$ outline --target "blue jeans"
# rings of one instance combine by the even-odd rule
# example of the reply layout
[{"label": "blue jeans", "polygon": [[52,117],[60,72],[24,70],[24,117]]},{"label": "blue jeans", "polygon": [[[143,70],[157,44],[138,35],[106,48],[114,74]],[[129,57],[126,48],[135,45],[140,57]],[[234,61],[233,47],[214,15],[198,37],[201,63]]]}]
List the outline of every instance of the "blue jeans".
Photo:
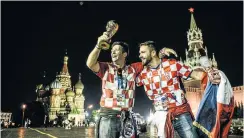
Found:
[{"label": "blue jeans", "polygon": [[182,114],[178,116],[176,116],[172,123],[173,123],[174,128],[178,133],[181,138],[198,138],[197,131],[196,133],[195,127],[194,129],[192,122],[193,124],[193,121],[191,117],[190,113],[185,113],[183,114]]},{"label": "blue jeans", "polygon": [[97,137],[102,138],[119,138],[120,134],[121,126],[121,122],[119,117],[111,116],[107,116],[105,117],[101,117],[99,127],[99,136]]}]

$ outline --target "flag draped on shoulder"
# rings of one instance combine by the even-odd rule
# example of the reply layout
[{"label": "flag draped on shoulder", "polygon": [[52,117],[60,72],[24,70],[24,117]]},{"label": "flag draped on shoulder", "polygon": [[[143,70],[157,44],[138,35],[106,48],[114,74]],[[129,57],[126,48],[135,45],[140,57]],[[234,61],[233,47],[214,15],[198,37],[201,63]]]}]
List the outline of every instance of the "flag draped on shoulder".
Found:
[{"label": "flag draped on shoulder", "polygon": [[212,84],[211,82],[208,82],[204,95],[200,103],[196,117],[196,119],[193,123],[193,124],[197,129],[197,130],[199,137],[204,138],[227,138],[230,127],[233,114],[234,110],[234,98],[232,88],[230,83],[225,75],[222,71],[219,71],[221,77],[221,81],[219,85]]}]

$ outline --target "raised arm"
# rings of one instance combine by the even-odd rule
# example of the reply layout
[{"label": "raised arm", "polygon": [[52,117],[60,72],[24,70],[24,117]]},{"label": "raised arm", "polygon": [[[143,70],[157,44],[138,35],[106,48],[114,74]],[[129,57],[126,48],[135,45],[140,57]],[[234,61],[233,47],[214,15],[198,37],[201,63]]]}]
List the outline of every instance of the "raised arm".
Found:
[{"label": "raised arm", "polygon": [[202,80],[202,79],[204,76],[204,71],[202,70],[197,69],[199,70],[193,70],[190,76],[192,78],[196,80]]},{"label": "raised arm", "polygon": [[211,66],[209,60],[207,56],[201,56],[199,61],[201,65],[201,68],[198,68],[198,70],[194,70],[191,75],[192,78],[197,79],[198,79],[198,80],[203,78],[204,73],[202,72],[207,72],[208,76],[210,82],[214,84],[219,84],[221,80],[221,78],[219,70],[212,67]]},{"label": "raised arm", "polygon": [[[208,75],[209,79],[210,82],[214,84],[219,84],[221,80],[221,76],[220,75],[219,70],[212,68],[210,68],[210,69],[206,71]],[[192,78],[198,80],[202,80],[204,76],[204,71],[198,70],[193,70],[190,76]]]},{"label": "raised arm", "polygon": [[183,63],[177,62],[177,68],[179,76],[185,78],[183,79],[187,79],[188,77],[192,78],[196,80],[201,80],[205,77],[205,73],[209,74],[208,75],[209,81],[214,84],[219,84],[221,80],[221,76],[220,78],[219,71],[217,69],[211,68],[205,69],[207,68],[201,67],[192,69],[188,66],[184,65]]},{"label": "raised arm", "polygon": [[101,69],[100,68],[98,61],[97,61],[100,54],[101,48],[100,46],[99,48],[99,44],[104,41],[108,41],[108,37],[105,35],[103,35],[99,37],[97,43],[95,47],[91,52],[88,57],[86,64],[92,71],[97,72]]}]

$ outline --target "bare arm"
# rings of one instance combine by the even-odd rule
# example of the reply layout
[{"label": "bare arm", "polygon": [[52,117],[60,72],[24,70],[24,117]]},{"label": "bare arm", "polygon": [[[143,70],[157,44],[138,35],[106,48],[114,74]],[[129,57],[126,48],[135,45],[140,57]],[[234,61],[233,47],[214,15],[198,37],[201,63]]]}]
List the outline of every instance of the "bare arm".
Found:
[{"label": "bare arm", "polygon": [[88,57],[86,64],[87,64],[88,68],[90,68],[92,71],[97,72],[101,69],[100,68],[99,64],[97,60],[99,56],[101,49],[96,46],[91,52]]},{"label": "bare arm", "polygon": [[199,71],[193,70],[190,76],[192,78],[196,80],[202,80],[202,79],[204,76],[204,72],[203,71]]},{"label": "bare arm", "polygon": [[[209,81],[213,83],[214,84],[219,84],[221,80],[221,78],[219,74],[219,71],[216,69],[212,69],[208,70],[208,73]],[[193,70],[190,76],[192,78],[198,80],[202,80],[204,76],[204,71],[198,70]]]},{"label": "bare arm", "polygon": [[101,48],[99,47],[99,43],[103,41],[107,41],[108,39],[109,38],[105,35],[103,35],[99,37],[97,43],[97,44],[93,50],[91,52],[88,57],[86,64],[92,71],[97,72],[101,69],[100,68],[98,61],[97,61],[100,54]]}]

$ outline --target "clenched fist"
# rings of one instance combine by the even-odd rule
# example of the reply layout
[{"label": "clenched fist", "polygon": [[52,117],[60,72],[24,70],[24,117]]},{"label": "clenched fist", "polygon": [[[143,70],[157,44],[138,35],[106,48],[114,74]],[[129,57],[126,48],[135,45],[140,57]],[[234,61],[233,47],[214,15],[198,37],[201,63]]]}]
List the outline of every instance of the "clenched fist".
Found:
[{"label": "clenched fist", "polygon": [[107,32],[104,32],[103,35],[102,34],[99,38],[98,36],[97,45],[100,46],[101,42],[109,42],[110,40],[107,34]]}]

